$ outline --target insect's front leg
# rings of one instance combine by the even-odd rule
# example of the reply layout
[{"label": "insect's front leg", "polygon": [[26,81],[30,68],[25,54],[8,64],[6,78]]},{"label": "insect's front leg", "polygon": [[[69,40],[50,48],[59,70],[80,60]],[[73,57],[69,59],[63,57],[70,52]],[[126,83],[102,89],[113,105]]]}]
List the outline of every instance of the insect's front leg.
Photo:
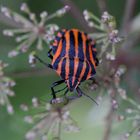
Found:
[{"label": "insect's front leg", "polygon": [[52,93],[51,93],[53,97],[53,100],[52,98],[51,103],[54,103],[56,100],[56,93],[60,92],[58,91],[60,90],[56,91],[54,90],[54,86],[55,87],[65,82],[65,80],[61,80],[54,82],[51,87],[51,89]]},{"label": "insect's front leg", "polygon": [[39,62],[40,60],[40,64],[41,63],[48,67],[49,68],[53,69],[53,66],[52,65],[45,62],[40,58],[36,55],[33,56],[36,58]]}]

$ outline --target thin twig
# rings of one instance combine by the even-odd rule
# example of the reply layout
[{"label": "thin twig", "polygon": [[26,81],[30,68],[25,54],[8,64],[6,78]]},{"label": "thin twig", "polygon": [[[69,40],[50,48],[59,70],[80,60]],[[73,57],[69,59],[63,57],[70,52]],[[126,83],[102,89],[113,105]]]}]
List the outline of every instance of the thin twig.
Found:
[{"label": "thin twig", "polygon": [[104,133],[103,140],[109,140],[110,135],[111,131],[111,130],[113,119],[114,115],[113,117],[114,112],[112,106],[110,106],[110,109],[107,115],[106,120],[105,130]]},{"label": "thin twig", "polygon": [[[130,70],[137,68],[139,68],[140,70],[140,67],[139,54],[133,54],[132,52],[128,52],[124,51],[120,50],[122,51],[119,51],[118,55],[115,61],[112,61],[112,65],[115,69],[116,68],[120,65],[122,64],[124,65]],[[50,74],[54,74],[56,73],[51,70],[47,68],[42,68],[38,69],[33,68],[31,71],[31,69],[26,71],[18,72],[7,73],[7,75],[9,75],[11,77],[18,78],[22,78],[22,77],[26,78],[27,77],[38,76],[42,76]]]},{"label": "thin twig", "polygon": [[60,0],[60,2],[64,4],[65,5],[66,5],[70,6],[71,10],[70,8],[70,12],[74,18],[83,29],[84,31],[90,33],[88,32],[93,32],[94,30],[94,29],[88,26],[86,21],[85,21],[84,17],[82,13],[79,9],[74,3],[75,2],[73,2],[69,0]]},{"label": "thin twig", "polygon": [[140,59],[139,53],[133,53],[130,51],[131,52],[125,51],[121,51],[123,50],[119,51],[118,56],[117,56],[115,61],[113,62],[114,66],[114,67],[118,67],[120,65],[124,65],[130,70],[137,68],[139,68],[140,70],[140,63],[139,59]]},{"label": "thin twig", "polygon": [[23,78],[35,76],[42,76],[46,75],[47,76],[48,75],[55,74],[55,71],[54,74],[52,70],[41,68],[43,69],[37,69],[33,68],[35,69],[30,70],[32,69],[26,71],[18,72],[7,73],[8,76],[16,78]]},{"label": "thin twig", "polygon": [[140,32],[134,35],[129,35],[128,34],[127,41],[125,41],[122,47],[123,50],[126,50],[127,47],[127,50],[135,47],[140,43]]},{"label": "thin twig", "polygon": [[121,30],[121,34],[126,34],[129,30],[129,26],[133,17],[134,13],[137,0],[127,0],[126,3],[124,13],[122,24]]},{"label": "thin twig", "polygon": [[101,14],[105,11],[107,11],[107,1],[105,0],[96,0],[97,3],[100,11],[100,15]]}]

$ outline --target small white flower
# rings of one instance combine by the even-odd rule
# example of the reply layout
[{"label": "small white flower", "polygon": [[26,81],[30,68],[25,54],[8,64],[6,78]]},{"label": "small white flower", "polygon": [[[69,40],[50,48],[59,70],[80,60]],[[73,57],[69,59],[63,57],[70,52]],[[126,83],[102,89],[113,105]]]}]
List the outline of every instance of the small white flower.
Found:
[{"label": "small white flower", "polygon": [[45,11],[43,11],[40,15],[41,18],[43,19],[47,17],[48,15],[49,14]]},{"label": "small white flower", "polygon": [[13,35],[14,37],[14,33],[12,31],[8,30],[3,30],[3,34],[6,36],[12,37]]},{"label": "small white flower", "polygon": [[106,59],[111,60],[115,60],[115,56],[111,53],[108,53],[107,51],[106,58]]},{"label": "small white flower", "polygon": [[85,11],[84,9],[83,14],[86,21],[89,21],[90,18],[89,13],[86,9]]},{"label": "small white flower", "polygon": [[25,12],[29,12],[29,9],[26,3],[22,3],[21,8],[20,6],[20,10]]},{"label": "small white flower", "polygon": [[32,116],[25,116],[24,119],[25,122],[32,124],[33,123],[33,119]]},{"label": "small white flower", "polygon": [[29,61],[29,65],[30,63],[32,67],[33,66],[36,64],[36,59],[32,53],[29,55],[29,60],[28,58]]},{"label": "small white flower", "polygon": [[20,107],[23,111],[28,111],[28,106],[25,104],[21,104]]},{"label": "small white flower", "polygon": [[18,51],[14,50],[13,50],[8,53],[8,57],[13,57],[18,55],[20,53]]},{"label": "small white flower", "polygon": [[7,107],[7,111],[9,114],[13,114],[14,113],[13,106],[12,105],[8,105]]},{"label": "small white flower", "polygon": [[38,99],[39,98],[33,97],[32,100],[33,107],[38,107],[39,104]]}]

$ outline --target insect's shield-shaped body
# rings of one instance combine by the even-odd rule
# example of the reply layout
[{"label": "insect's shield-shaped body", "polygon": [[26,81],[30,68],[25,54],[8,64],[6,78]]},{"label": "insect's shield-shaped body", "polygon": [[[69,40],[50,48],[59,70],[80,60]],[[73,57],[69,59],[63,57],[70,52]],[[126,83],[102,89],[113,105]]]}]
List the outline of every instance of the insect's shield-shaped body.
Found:
[{"label": "insect's shield-shaped body", "polygon": [[70,91],[72,91],[77,88],[78,85],[82,82],[91,78],[96,72],[95,70],[98,63],[96,56],[95,42],[88,38],[87,34],[77,29],[72,29],[70,30],[63,30],[59,32],[58,33],[53,43],[52,49],[53,53],[53,58],[52,63],[53,69],[55,69],[58,74],[59,75],[60,75],[62,79],[64,79]]}]

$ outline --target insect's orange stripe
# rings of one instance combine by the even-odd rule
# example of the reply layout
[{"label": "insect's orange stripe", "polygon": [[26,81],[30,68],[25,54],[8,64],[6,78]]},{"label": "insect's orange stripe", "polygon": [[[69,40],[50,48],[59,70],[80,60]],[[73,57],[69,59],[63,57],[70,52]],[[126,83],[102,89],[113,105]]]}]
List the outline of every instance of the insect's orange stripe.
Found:
[{"label": "insect's orange stripe", "polygon": [[87,66],[85,60],[83,63],[83,67],[79,77],[79,83],[81,81],[85,73],[86,69]]},{"label": "insect's orange stripe", "polygon": [[61,54],[62,48],[62,39],[59,43],[58,48],[54,56],[53,55],[52,65],[53,65],[55,61],[59,56]]},{"label": "insect's orange stripe", "polygon": [[83,45],[84,59],[85,61],[86,59],[86,52],[87,48],[86,43],[87,39],[84,33],[82,31],[82,35]]},{"label": "insect's orange stripe", "polygon": [[[65,33],[66,45],[66,52],[65,57],[68,57],[69,56],[70,42],[70,40],[69,31]],[[65,69],[66,73],[65,79],[67,80],[69,77],[69,70],[70,72],[69,67],[70,63],[68,58],[66,60],[66,65]]]},{"label": "insect's orange stripe", "polygon": [[57,70],[58,75],[62,74],[61,73],[62,65],[63,59],[59,62]]},{"label": "insect's orange stripe", "polygon": [[70,37],[69,32],[68,30],[65,34],[65,37],[64,35],[66,42],[66,54],[65,55],[66,57],[69,56],[70,43]]},{"label": "insect's orange stripe", "polygon": [[73,32],[75,41],[75,57],[78,57],[78,30],[74,30]]},{"label": "insect's orange stripe", "polygon": [[86,80],[90,78],[91,77],[92,69],[91,65],[88,63],[90,68],[90,69],[87,76]]},{"label": "insect's orange stripe", "polygon": [[66,71],[65,77],[66,81],[69,77],[69,72],[70,70],[69,69],[70,61],[68,57],[66,60],[65,72]]},{"label": "insect's orange stripe", "polygon": [[87,48],[86,43],[87,38],[86,38],[84,33],[82,33],[83,46],[84,58],[85,61],[83,63],[83,67],[79,77],[79,83],[81,81],[85,73],[86,69],[87,66],[85,60],[86,62],[86,53],[87,49],[86,46]]},{"label": "insect's orange stripe", "polygon": [[79,60],[77,59],[78,57],[78,30],[73,30],[74,38],[75,42],[74,46],[75,48],[75,52],[74,65],[74,71],[72,84],[74,84],[76,77],[75,77],[77,72]]}]

